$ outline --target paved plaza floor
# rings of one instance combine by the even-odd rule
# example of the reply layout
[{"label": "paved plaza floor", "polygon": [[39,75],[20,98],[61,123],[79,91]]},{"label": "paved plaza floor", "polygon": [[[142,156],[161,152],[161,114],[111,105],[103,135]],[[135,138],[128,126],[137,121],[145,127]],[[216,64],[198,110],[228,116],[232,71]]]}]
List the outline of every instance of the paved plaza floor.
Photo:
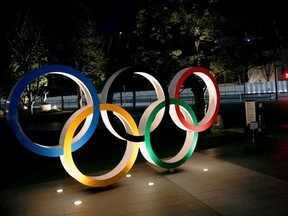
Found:
[{"label": "paved plaza floor", "polygon": [[[53,181],[5,190],[0,193],[0,200],[1,206],[0,215],[31,216],[54,216],[71,215],[76,216],[103,215],[107,216],[118,215],[158,215],[168,216],[177,215],[203,215],[207,216],[220,215],[227,216],[254,215],[288,215],[288,182],[279,178],[215,157],[211,151],[194,152],[191,158],[184,164],[172,172],[168,171],[145,162],[134,165],[131,170],[131,177],[125,177],[113,185],[106,188],[100,189],[87,187],[72,178],[64,178]],[[82,201],[82,205],[73,205],[76,200]],[[60,188],[64,189],[62,193],[55,192]],[[149,186],[153,181],[153,185]]]}]

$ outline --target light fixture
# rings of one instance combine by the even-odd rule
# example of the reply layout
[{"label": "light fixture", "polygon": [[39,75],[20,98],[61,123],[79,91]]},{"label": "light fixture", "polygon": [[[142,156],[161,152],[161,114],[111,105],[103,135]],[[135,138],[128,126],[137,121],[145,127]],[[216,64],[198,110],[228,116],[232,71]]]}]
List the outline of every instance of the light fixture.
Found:
[{"label": "light fixture", "polygon": [[149,186],[153,186],[154,184],[154,182],[149,182],[148,184]]},{"label": "light fixture", "polygon": [[129,178],[133,175],[130,174],[127,174],[126,177]]},{"label": "light fixture", "polygon": [[204,173],[205,172],[209,171],[209,169],[207,168],[203,168]]},{"label": "light fixture", "polygon": [[76,202],[75,200],[73,204],[76,205],[81,205],[82,203],[82,201],[81,200],[77,200]]},{"label": "light fixture", "polygon": [[64,190],[61,188],[60,188],[55,191],[58,193],[62,193]]}]

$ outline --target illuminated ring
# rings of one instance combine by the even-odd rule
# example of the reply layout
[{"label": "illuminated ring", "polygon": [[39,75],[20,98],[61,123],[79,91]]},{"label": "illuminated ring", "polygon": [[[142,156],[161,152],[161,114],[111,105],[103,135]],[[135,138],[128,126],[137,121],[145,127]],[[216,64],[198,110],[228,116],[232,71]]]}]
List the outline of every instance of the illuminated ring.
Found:
[{"label": "illuminated ring", "polygon": [[[149,109],[149,106],[153,107],[153,103],[157,103],[158,100],[163,101],[169,101],[169,97],[168,93],[165,89],[154,77],[147,73],[143,72],[135,72],[134,68],[129,67],[118,70],[117,72],[116,72],[108,79],[103,88],[101,96],[101,103],[107,103],[108,96],[109,90],[110,89],[112,84],[117,77],[122,73],[127,72],[132,72],[136,74],[140,75],[144,77],[151,83],[155,90],[157,96],[157,100],[151,104],[145,109]],[[105,112],[101,112],[101,115],[107,128],[110,128],[111,133],[113,130],[113,134],[117,134],[121,137],[124,137],[124,139],[135,142],[139,142],[144,140],[144,134],[140,134],[136,136],[128,133],[124,133],[119,130],[115,130],[116,128],[114,123],[114,128],[112,125],[109,119],[109,117],[107,111],[103,111]],[[151,132],[159,125],[166,115],[168,115],[169,107],[169,103],[167,103],[166,102],[164,111],[159,114],[157,119],[155,119],[151,128]]]},{"label": "illuminated ring", "polygon": [[71,79],[77,83],[83,91],[87,100],[87,105],[89,106],[94,105],[94,115],[86,119],[85,123],[79,133],[73,138],[72,152],[78,149],[86,143],[93,134],[97,126],[99,118],[99,109],[98,111],[99,104],[98,95],[93,85],[86,76],[85,76],[80,72],[70,67],[65,66],[61,65],[48,65],[35,70],[27,74],[19,81],[15,85],[10,93],[9,98],[7,102],[9,106],[8,111],[7,120],[10,125],[13,132],[21,144],[33,152],[39,154],[39,155],[55,157],[58,156],[63,155],[63,148],[57,145],[53,146],[49,146],[42,145],[35,143],[26,136],[21,127],[19,122],[18,115],[18,107],[19,99],[24,90],[31,82],[37,78],[42,75],[49,74],[58,74],[63,75]]},{"label": "illuminated ring", "polygon": [[[137,157],[139,149],[139,144],[127,141],[127,145],[125,153],[122,159],[119,163],[114,169],[107,173],[103,175],[99,176],[89,176],[82,174],[76,166],[72,157],[71,146],[73,135],[79,125],[85,118],[93,113],[93,107],[90,106],[84,109],[77,111],[73,117],[71,115],[71,120],[66,123],[62,131],[61,136],[61,143],[64,149],[64,154],[60,157],[62,164],[68,173],[77,180],[81,183],[87,186],[96,187],[104,187],[113,184],[127,174],[132,167]],[[100,104],[100,108],[101,112],[108,110],[113,112],[124,124],[126,131],[132,133],[134,136],[139,134],[137,126],[134,120],[130,114],[122,108],[113,104]]]},{"label": "illuminated ring", "polygon": [[[145,141],[140,143],[140,150],[145,159],[149,162],[163,168],[172,169],[181,165],[189,159],[193,153],[198,139],[198,132],[190,131],[183,127],[180,122],[177,122],[177,116],[170,112],[171,117],[177,124],[180,128],[187,131],[185,141],[181,149],[178,154],[171,158],[165,161],[161,160],[154,152],[151,145],[150,136],[150,128],[157,114],[164,106],[165,102],[163,101],[161,102],[159,101],[157,106],[149,113],[149,118],[142,121],[145,121],[140,125],[145,125],[145,127],[139,127],[139,132],[144,130],[145,134]],[[176,106],[171,104],[177,104],[181,106],[180,110],[189,123],[197,126],[197,120],[195,115],[193,111],[190,106],[186,103],[180,100],[176,99],[170,99],[170,106]],[[176,116],[176,121],[175,119]]]},{"label": "illuminated ring", "polygon": [[190,68],[187,68],[180,71],[174,76],[169,86],[168,92],[169,90],[170,97],[179,99],[179,93],[182,85],[187,77],[193,74],[198,75],[205,83],[207,87],[209,95],[209,100],[208,109],[203,118],[198,124],[198,126],[192,125],[186,121],[180,111],[179,105],[175,105],[175,109],[172,110],[172,112],[176,112],[178,117],[182,123],[186,128],[191,130],[200,132],[205,130],[209,128],[213,124],[217,117],[220,105],[220,94],[218,86],[216,81],[212,74],[207,70],[203,68],[199,67],[194,67]]}]

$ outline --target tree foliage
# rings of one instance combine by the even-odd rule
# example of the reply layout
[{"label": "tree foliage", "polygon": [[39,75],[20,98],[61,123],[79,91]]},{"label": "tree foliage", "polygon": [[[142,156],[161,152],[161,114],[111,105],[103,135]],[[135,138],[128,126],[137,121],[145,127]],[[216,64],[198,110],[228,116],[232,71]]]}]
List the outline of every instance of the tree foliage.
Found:
[{"label": "tree foliage", "polygon": [[[158,75],[164,83],[169,84],[173,75],[183,68],[198,65],[206,68],[212,72],[217,78],[223,76],[237,76],[240,84],[247,81],[247,71],[252,68],[263,68],[264,74],[268,81],[274,64],[279,58],[278,54],[282,47],[281,40],[281,35],[286,29],[280,22],[288,23],[282,10],[282,14],[273,4],[261,2],[262,10],[245,0],[236,0],[232,2],[228,0],[180,0],[156,1],[141,1],[142,5],[136,17],[136,26],[130,26],[131,31],[121,32],[117,31],[106,37],[97,31],[97,21],[89,4],[83,2],[73,3],[64,11],[58,7],[54,11],[63,16],[51,16],[51,10],[42,21],[41,11],[34,15],[32,11],[18,10],[13,15],[14,19],[9,19],[7,35],[8,59],[6,55],[9,68],[0,73],[4,74],[1,79],[1,96],[5,96],[12,87],[25,73],[49,63],[57,63],[69,65],[81,71],[92,81],[96,88],[100,92],[103,84],[111,71],[129,65],[144,66]],[[23,103],[32,105],[47,83],[47,79],[41,77],[26,90],[26,99],[22,99]],[[197,77],[193,80],[188,80],[185,84],[191,88],[196,97],[203,101],[205,86]],[[109,41],[109,52],[103,50],[103,43]],[[42,25],[44,19],[49,22],[53,20],[48,26]],[[58,85],[55,78],[49,85]],[[110,42],[115,46],[110,50]],[[201,93],[203,97],[198,97]]]},{"label": "tree foliage", "polygon": [[[83,5],[72,5],[69,10],[76,12],[77,16],[72,16],[65,12],[65,19],[53,18],[50,13],[41,13],[43,10],[21,9],[17,10],[10,16],[16,18],[7,23],[7,48],[9,54],[9,58],[5,58],[9,65],[3,74],[7,75],[4,79],[10,80],[13,85],[1,85],[1,88],[9,92],[15,83],[23,77],[28,72],[41,67],[47,64],[64,64],[76,68],[88,77],[98,90],[101,90],[105,76],[105,70],[106,60],[105,55],[102,49],[103,38],[97,31],[97,27],[94,21],[89,18],[89,10]],[[74,85],[67,85],[63,84],[68,79],[59,79],[59,75],[51,75],[47,76],[42,76],[31,82],[21,97],[22,107],[28,107],[32,113],[35,101],[42,98],[42,92],[46,89],[53,90],[53,96],[57,92],[62,95],[69,92],[73,92]],[[81,99],[82,99],[82,92],[78,92]],[[2,96],[7,98],[7,94]],[[70,91],[67,87],[70,87]]]},{"label": "tree foliage", "polygon": [[[243,83],[248,81],[248,70],[255,68],[270,68],[271,70],[265,72],[265,76],[268,82],[274,70],[272,70],[272,65],[279,59],[279,53],[280,39],[278,30],[282,26],[278,23],[285,21],[278,9],[276,10],[272,8],[280,6],[275,1],[273,4],[266,2],[256,2],[252,6],[249,1],[243,0],[236,0],[232,2],[227,0],[222,0],[220,1],[215,1],[213,8],[213,14],[221,14],[225,22],[222,22],[222,25],[218,27],[221,33],[221,37],[215,47],[215,51],[210,64],[210,69],[219,76],[222,74],[238,77],[238,82],[243,84]],[[259,10],[259,4],[261,4],[261,10]]]},{"label": "tree foliage", "polygon": [[[8,70],[6,74],[6,79],[10,81],[9,83],[13,85],[19,80],[27,73],[44,65],[47,64],[48,58],[47,60],[48,52],[44,42],[40,24],[39,19],[35,19],[34,14],[30,11],[15,11],[14,18],[10,24],[6,37],[7,42],[9,51],[9,63]],[[21,96],[20,101],[21,106],[29,109],[33,114],[33,106],[37,99],[41,98],[41,92],[47,84],[47,80],[45,76],[40,76],[29,84],[24,91]]]},{"label": "tree foliage", "polygon": [[[74,67],[81,71],[84,75],[88,77],[98,91],[102,89],[105,78],[106,57],[103,51],[102,46],[103,42],[103,38],[97,30],[96,24],[90,17],[89,11],[87,7],[81,4],[82,12],[78,16],[76,21],[75,30],[71,40],[72,47],[71,48]],[[78,92],[77,90],[78,100],[78,108],[82,107],[83,103],[82,101],[83,97],[83,93],[80,87],[78,85]]]},{"label": "tree foliage", "polygon": [[75,34],[73,35],[72,42],[73,46],[71,47],[72,51],[72,57],[76,68],[78,69],[91,80],[95,87],[99,90],[101,90],[103,86],[103,81],[105,78],[105,71],[106,61],[105,54],[102,49],[103,37],[97,32],[96,25],[90,20],[83,21],[83,19],[76,28]]},{"label": "tree foliage", "polygon": [[[146,65],[158,74],[168,84],[175,73],[184,68],[194,66],[199,66],[208,67],[214,50],[214,43],[216,39],[220,37],[220,32],[213,26],[217,23],[223,22],[221,17],[212,16],[209,9],[210,5],[209,2],[185,0],[179,1],[172,0],[170,1],[161,1],[156,4],[149,4],[144,9],[140,10],[137,16],[137,25],[134,33],[138,44],[135,53],[136,64]],[[194,94],[196,107],[198,107],[198,114],[200,120],[203,116],[205,107],[204,94],[206,87],[204,83],[197,76],[193,76],[183,84],[190,87]]]},{"label": "tree foliage", "polygon": [[[183,0],[179,1],[175,0],[158,1],[154,5],[150,0],[137,15],[137,25],[134,31],[137,43],[135,54],[136,63],[148,66],[162,77],[168,82],[173,74],[186,67],[195,66],[201,66],[206,68],[212,72],[216,77],[226,77],[230,76],[237,77],[239,84],[248,81],[248,73],[249,69],[262,67],[268,69],[265,74],[268,80],[273,71],[271,65],[278,59],[279,43],[279,35],[275,34],[278,27],[275,20],[279,21],[273,10],[271,14],[266,6],[261,10],[245,1],[236,0],[232,2],[228,0]],[[205,90],[205,86],[201,80],[197,82],[189,80],[185,84],[191,87],[195,97],[199,99],[198,104],[203,109],[203,97]]]}]

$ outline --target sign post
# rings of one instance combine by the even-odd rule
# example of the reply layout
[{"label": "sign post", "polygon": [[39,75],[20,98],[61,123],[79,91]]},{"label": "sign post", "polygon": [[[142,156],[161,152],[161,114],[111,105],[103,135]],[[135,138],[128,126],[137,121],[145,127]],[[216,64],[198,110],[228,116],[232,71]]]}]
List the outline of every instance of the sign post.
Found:
[{"label": "sign post", "polygon": [[254,150],[256,146],[255,145],[255,129],[259,128],[258,127],[258,122],[256,120],[256,109],[255,100],[247,100],[246,102],[245,100],[245,104],[246,122],[246,127],[249,127],[250,130],[252,130],[252,142],[251,149],[253,149]]},{"label": "sign post", "polygon": [[258,122],[251,122],[250,124],[250,128],[252,131],[252,141],[254,147],[255,145],[255,131],[258,127]]},{"label": "sign post", "polygon": [[255,101],[253,100],[247,100],[245,101],[245,105],[246,121],[246,126],[247,126],[252,122],[256,122],[256,110]]}]

